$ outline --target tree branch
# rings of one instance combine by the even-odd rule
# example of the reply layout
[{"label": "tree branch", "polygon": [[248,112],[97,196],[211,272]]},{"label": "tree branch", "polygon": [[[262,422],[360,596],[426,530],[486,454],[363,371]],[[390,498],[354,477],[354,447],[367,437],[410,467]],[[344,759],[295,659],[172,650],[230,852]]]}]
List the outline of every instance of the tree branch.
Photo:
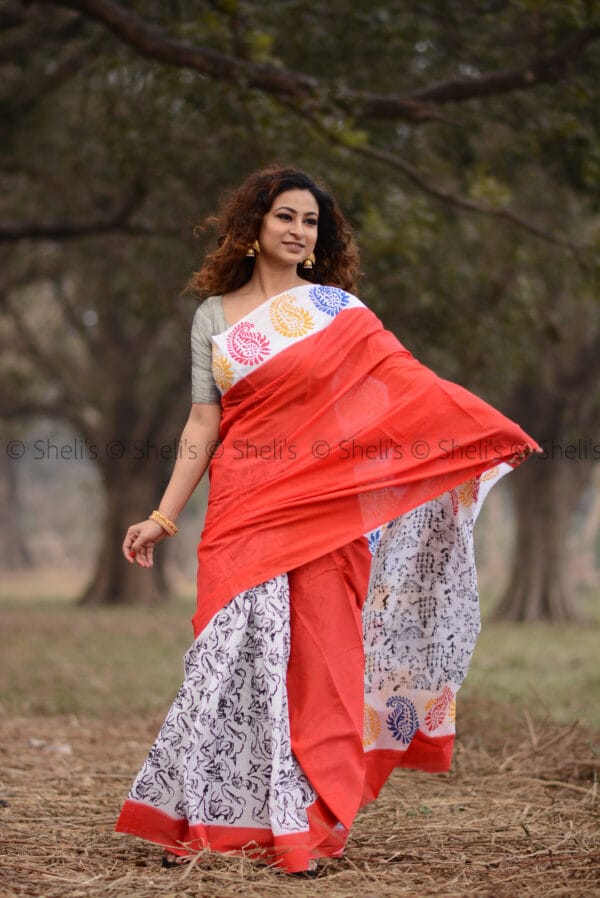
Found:
[{"label": "tree branch", "polygon": [[139,206],[145,197],[145,189],[135,186],[131,195],[111,217],[102,221],[95,221],[48,224],[36,223],[31,223],[9,226],[0,226],[0,243],[14,243],[24,239],[35,240],[51,240],[62,241],[107,233],[117,230],[125,230],[131,233],[140,233],[140,228],[129,224],[130,217]]},{"label": "tree branch", "polygon": [[[432,183],[414,166],[400,157],[389,152],[368,146],[353,145],[338,134],[329,130],[317,116],[303,114],[310,120],[314,128],[332,144],[339,146],[350,152],[384,164],[393,168],[407,178],[423,192],[446,205],[466,211],[482,214],[492,218],[504,220],[549,243],[569,249],[576,255],[586,247],[546,231],[517,213],[507,208],[495,206],[461,196]],[[292,105],[284,104],[292,111],[296,111]]]},{"label": "tree branch", "polygon": [[101,23],[141,55],[177,67],[188,68],[215,79],[244,83],[282,100],[318,100],[325,97],[340,110],[360,118],[402,120],[420,123],[440,118],[439,105],[530,88],[542,83],[551,83],[564,77],[589,43],[600,37],[600,26],[588,26],[574,33],[558,50],[522,67],[504,70],[481,77],[452,80],[404,95],[392,94],[373,94],[355,91],[333,84],[326,84],[314,78],[271,64],[254,62],[170,37],[160,28],[144,20],[111,0],[38,0],[43,3],[54,3],[76,10]]},{"label": "tree branch", "polygon": [[349,147],[359,155],[382,162],[394,168],[403,174],[423,192],[447,205],[466,211],[482,214],[489,217],[506,221],[549,243],[569,249],[575,252],[583,248],[574,242],[546,231],[509,208],[499,207],[464,197],[436,185],[431,182],[411,164],[391,153],[373,148],[372,147]]},{"label": "tree branch", "polygon": [[409,96],[416,102],[424,102],[442,104],[533,88],[542,83],[553,83],[566,76],[570,68],[575,64],[587,45],[600,37],[600,26],[587,26],[574,33],[567,41],[553,53],[539,57],[524,67],[503,70],[476,78],[450,80],[422,90],[414,92]]},{"label": "tree branch", "polygon": [[67,51],[57,61],[55,67],[51,73],[45,73],[21,86],[18,90],[12,89],[9,95],[0,101],[0,109],[4,118],[12,119],[19,115],[29,112],[32,108],[77,75],[82,69],[100,42],[96,39],[71,51]]}]

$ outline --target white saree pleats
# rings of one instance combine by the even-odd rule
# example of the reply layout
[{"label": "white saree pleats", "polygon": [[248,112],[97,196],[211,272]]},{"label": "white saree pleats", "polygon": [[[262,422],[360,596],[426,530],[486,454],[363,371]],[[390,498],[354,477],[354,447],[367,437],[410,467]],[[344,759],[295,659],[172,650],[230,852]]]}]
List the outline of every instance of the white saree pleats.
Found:
[{"label": "white saree pleats", "polygon": [[288,579],[285,573],[239,595],[223,608],[194,642],[184,659],[185,679],[154,744],[130,791],[129,799],[151,805],[169,815],[197,824],[271,829],[275,835],[308,830],[306,809],[317,798],[291,752],[286,683],[286,673],[290,647]]}]

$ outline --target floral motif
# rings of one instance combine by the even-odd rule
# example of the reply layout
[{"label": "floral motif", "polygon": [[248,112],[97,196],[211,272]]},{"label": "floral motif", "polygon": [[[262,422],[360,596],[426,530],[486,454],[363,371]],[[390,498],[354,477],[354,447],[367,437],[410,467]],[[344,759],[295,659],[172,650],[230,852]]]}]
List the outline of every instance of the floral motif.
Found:
[{"label": "floral motif", "polygon": [[234,374],[231,364],[226,355],[219,353],[214,353],[212,364],[213,377],[220,391],[223,392],[229,388],[233,384]]},{"label": "floral motif", "polygon": [[297,297],[289,294],[285,294],[273,300],[269,308],[270,317],[275,331],[286,337],[299,337],[305,335],[315,328],[314,319],[306,309],[292,305],[297,301]]},{"label": "floral motif", "polygon": [[234,360],[244,365],[252,366],[261,363],[271,352],[270,344],[267,336],[256,329],[255,325],[251,322],[241,321],[233,327],[227,337],[227,348],[229,353]]},{"label": "floral motif", "polygon": [[448,685],[446,686],[438,697],[427,702],[425,706],[427,713],[425,719],[425,723],[429,731],[433,731],[439,727],[444,721],[451,705],[454,701],[454,694]]},{"label": "floral motif", "polygon": [[415,706],[408,698],[400,696],[393,696],[386,701],[386,706],[393,709],[386,719],[386,723],[394,738],[406,745],[410,743],[419,726],[419,722]]},{"label": "floral motif", "polygon": [[381,732],[381,724],[379,716],[374,708],[368,704],[365,703],[364,710],[364,727],[363,746],[366,747],[374,743]]},{"label": "floral motif", "polygon": [[318,309],[334,318],[343,308],[349,304],[350,299],[350,295],[340,288],[325,286],[313,286],[310,290],[310,298]]}]

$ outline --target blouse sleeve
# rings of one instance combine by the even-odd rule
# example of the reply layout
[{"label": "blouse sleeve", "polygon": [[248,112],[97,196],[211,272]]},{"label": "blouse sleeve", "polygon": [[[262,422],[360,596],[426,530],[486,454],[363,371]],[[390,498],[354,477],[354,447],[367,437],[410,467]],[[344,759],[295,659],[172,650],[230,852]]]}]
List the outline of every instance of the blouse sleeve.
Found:
[{"label": "blouse sleeve", "polygon": [[194,316],[191,332],[191,357],[192,361],[191,378],[191,397],[193,403],[220,403],[220,394],[212,373],[212,346],[211,337],[214,331],[212,317],[209,310],[200,304]]}]

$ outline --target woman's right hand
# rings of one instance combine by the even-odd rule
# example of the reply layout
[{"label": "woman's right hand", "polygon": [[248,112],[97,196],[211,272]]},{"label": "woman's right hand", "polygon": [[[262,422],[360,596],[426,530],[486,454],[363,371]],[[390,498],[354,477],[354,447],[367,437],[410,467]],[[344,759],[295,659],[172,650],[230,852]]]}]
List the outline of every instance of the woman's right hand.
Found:
[{"label": "woman's right hand", "polygon": [[154,545],[166,537],[167,533],[158,523],[149,519],[129,526],[121,549],[127,561],[131,563],[137,562],[141,567],[151,567],[153,563],[153,551]]}]

